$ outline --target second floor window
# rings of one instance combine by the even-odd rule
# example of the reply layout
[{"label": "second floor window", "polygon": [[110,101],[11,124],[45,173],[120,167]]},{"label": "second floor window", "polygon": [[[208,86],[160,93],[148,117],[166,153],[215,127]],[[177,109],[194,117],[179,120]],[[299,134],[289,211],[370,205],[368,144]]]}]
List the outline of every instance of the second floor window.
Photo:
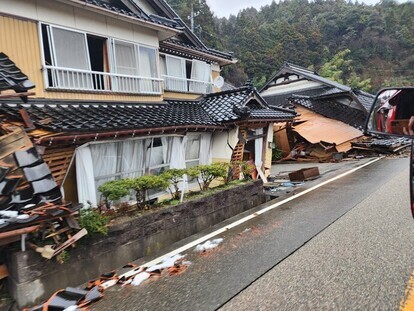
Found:
[{"label": "second floor window", "polygon": [[161,71],[164,82],[164,86],[167,91],[189,92],[193,93],[202,94],[208,93],[212,91],[211,74],[211,65],[202,61],[194,60],[190,60],[174,56],[166,55],[161,55]]},{"label": "second floor window", "polygon": [[47,87],[51,89],[66,89],[84,91],[106,91],[126,93],[161,94],[161,80],[158,73],[157,49],[132,43],[96,36],[63,28],[42,24],[43,49],[46,68],[45,75],[47,82]]}]

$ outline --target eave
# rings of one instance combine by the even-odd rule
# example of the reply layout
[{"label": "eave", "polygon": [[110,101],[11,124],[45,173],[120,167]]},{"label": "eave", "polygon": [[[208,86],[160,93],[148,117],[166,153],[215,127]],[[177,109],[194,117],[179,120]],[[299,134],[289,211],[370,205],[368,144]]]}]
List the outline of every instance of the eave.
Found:
[{"label": "eave", "polygon": [[215,62],[223,66],[237,63],[237,59],[231,59],[231,60],[213,55],[208,53],[189,48],[171,43],[167,42],[161,42],[160,45],[162,47],[168,52],[168,50],[170,50],[172,54],[179,52],[180,52],[185,55],[195,56],[195,57],[213,62]]},{"label": "eave", "polygon": [[151,128],[130,130],[125,130],[102,132],[78,133],[74,133],[55,136],[43,137],[34,140],[37,145],[43,145],[50,146],[56,144],[68,143],[75,144],[80,144],[98,140],[113,139],[121,137],[135,137],[136,134],[138,138],[143,135],[166,134],[184,133],[189,131],[202,132],[224,131],[227,126],[212,126],[191,125],[187,126],[174,126]]},{"label": "eave", "polygon": [[174,36],[178,34],[182,33],[182,30],[169,27],[158,24],[153,22],[142,20],[112,11],[111,10],[93,5],[80,0],[57,0],[57,1],[94,12],[100,14],[107,16],[133,24],[142,26],[158,31],[159,35],[159,40],[164,40]]}]

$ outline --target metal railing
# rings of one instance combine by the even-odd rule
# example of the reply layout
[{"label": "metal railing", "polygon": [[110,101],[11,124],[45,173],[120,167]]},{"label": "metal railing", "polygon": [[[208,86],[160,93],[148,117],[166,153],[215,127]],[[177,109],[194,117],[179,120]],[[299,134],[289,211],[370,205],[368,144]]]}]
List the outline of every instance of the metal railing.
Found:
[{"label": "metal railing", "polygon": [[203,94],[211,93],[212,91],[213,84],[210,82],[201,81],[197,80],[182,78],[174,77],[165,75],[161,75],[164,80],[164,89],[167,91],[190,92],[190,93]]},{"label": "metal railing", "polygon": [[63,68],[51,66],[45,66],[44,72],[47,83],[47,87],[51,89],[85,91],[102,92],[132,93],[137,94],[154,94],[159,95],[162,91],[162,79],[156,78],[117,74],[102,72]]}]

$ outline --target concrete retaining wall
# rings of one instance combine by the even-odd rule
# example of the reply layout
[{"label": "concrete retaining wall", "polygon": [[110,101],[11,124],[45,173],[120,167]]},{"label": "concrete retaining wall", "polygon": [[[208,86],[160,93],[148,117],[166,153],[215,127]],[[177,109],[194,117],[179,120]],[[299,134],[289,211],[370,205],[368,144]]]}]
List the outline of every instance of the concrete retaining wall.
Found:
[{"label": "concrete retaining wall", "polygon": [[68,286],[77,286],[104,273],[122,266],[129,262],[145,256],[161,254],[162,250],[173,243],[192,235],[264,202],[263,185],[260,180],[222,191],[207,197],[201,198],[143,216],[115,226],[111,227],[108,236],[97,238],[80,240],[76,248],[70,250],[70,258],[65,264],[59,264],[54,259],[46,260],[33,251],[29,250],[25,252],[17,251],[10,252],[7,257],[9,273],[8,283],[11,296],[16,300],[19,307],[31,306],[48,298],[55,291]]}]

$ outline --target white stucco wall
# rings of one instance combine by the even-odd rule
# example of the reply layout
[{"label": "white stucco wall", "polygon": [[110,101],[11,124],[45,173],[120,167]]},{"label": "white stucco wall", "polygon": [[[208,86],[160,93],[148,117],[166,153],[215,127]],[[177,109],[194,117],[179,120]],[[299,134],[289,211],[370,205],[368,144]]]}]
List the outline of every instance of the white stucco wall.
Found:
[{"label": "white stucco wall", "polygon": [[131,41],[155,47],[159,47],[159,40],[157,31],[129,23],[121,20],[106,16],[80,8],[75,7],[55,1],[45,0],[0,0],[0,11],[8,14],[65,27],[84,31],[92,34],[124,40]]},{"label": "white stucco wall", "polygon": [[228,145],[228,144],[233,148],[235,147],[238,141],[238,133],[239,127],[236,128],[229,131],[221,132],[215,132],[213,135],[212,156],[213,162],[222,161],[230,161],[232,154],[232,149]]}]

